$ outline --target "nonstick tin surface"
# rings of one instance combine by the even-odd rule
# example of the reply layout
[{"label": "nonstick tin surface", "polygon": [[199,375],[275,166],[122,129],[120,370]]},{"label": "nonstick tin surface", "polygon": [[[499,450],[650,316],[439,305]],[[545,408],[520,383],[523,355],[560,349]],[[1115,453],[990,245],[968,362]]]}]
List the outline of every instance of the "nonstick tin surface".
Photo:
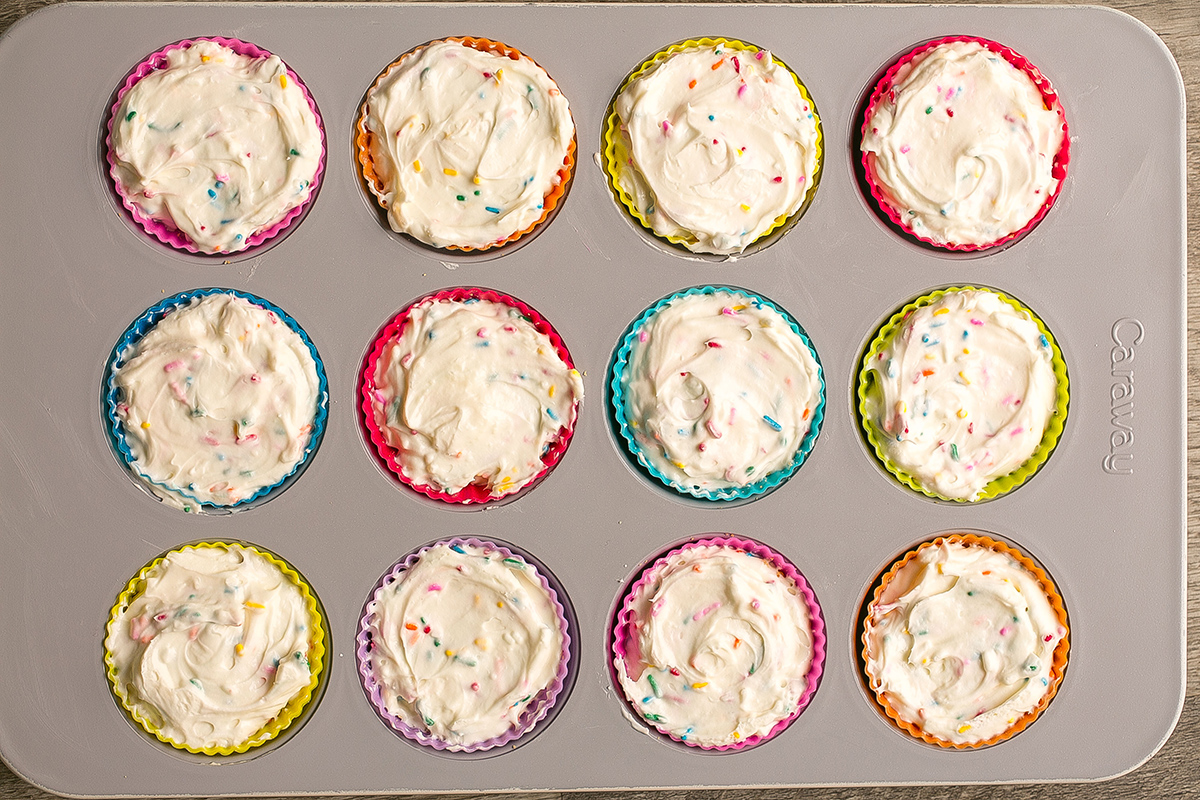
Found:
[{"label": "nonstick tin surface", "polygon": [[[1103,8],[1001,7],[494,5],[58,5],[24,19],[0,41],[0,175],[1,375],[0,434],[0,754],[20,776],[54,791],[74,795],[194,795],[427,792],[529,789],[1089,780],[1125,772],[1155,753],[1177,720],[1184,684],[1184,97],[1178,71],[1162,43],[1138,21]],[[187,516],[155,502],[132,482],[109,448],[100,408],[105,359],[129,323],[166,296],[209,285],[248,291],[288,311],[319,348],[330,384],[326,437],[302,476],[270,504],[225,516]],[[107,613],[128,579],[157,554],[193,540],[244,540],[264,546],[299,569],[323,604],[330,633],[325,694],[305,725],[279,746],[245,762],[211,765],[157,747],[127,721],[106,684],[101,651]],[[826,150],[821,184],[806,215],[773,245],[730,263],[695,260],[647,242],[617,206],[595,161],[608,102],[627,73],[670,42],[719,34],[773,50],[802,78],[821,114]],[[482,760],[453,760],[407,744],[382,725],[364,697],[355,668],[354,636],[366,597],[387,568],[420,544],[460,536],[502,540],[527,551],[556,575],[577,613],[580,635],[577,683],[550,727],[520,749]],[[474,512],[446,509],[397,485],[370,454],[358,420],[357,374],[376,331],[412,300],[451,286],[484,286],[522,299],[554,325],[583,374],[587,395],[570,450],[540,486],[505,506]],[[135,63],[167,44],[193,36],[236,36],[279,55],[304,81],[322,112],[328,150],[323,185],[303,221],[266,249],[221,260],[180,253],[140,234],[108,185],[101,141],[113,94]],[[486,36],[518,48],[546,68],[570,101],[580,147],[575,177],[560,211],[536,238],[483,259],[435,253],[388,233],[360,182],[353,157],[354,122],[365,90],[388,63],[424,41],[458,35]],[[651,738],[627,720],[609,677],[605,632],[620,591],[637,568],[678,540],[715,532],[755,538],[794,562],[819,597],[829,639],[823,681],[804,714],[779,737],[741,754],[700,754]],[[803,467],[776,491],[743,505],[712,507],[675,496],[629,464],[610,428],[604,383],[611,357],[629,323],[658,298],[705,283],[743,287],[784,307],[808,334],[825,370],[826,410],[822,431]],[[1000,252],[957,258],[907,242],[881,222],[857,183],[851,143],[861,102],[884,67],[920,41],[962,33],[1004,42],[1037,65],[1060,92],[1072,135],[1069,175],[1055,207],[1029,236]],[[975,506],[936,503],[903,488],[878,467],[859,435],[851,390],[864,344],[895,309],[929,290],[952,285],[987,285],[1021,299],[1053,332],[1069,368],[1072,401],[1063,437],[1045,467],[1013,494]],[[973,752],[941,752],[899,734],[872,707],[855,662],[858,608],[874,578],[900,554],[935,534],[966,529],[1001,537],[1037,559],[1053,577],[1071,615],[1071,659],[1059,694],[1037,723],[1007,743]]]}]

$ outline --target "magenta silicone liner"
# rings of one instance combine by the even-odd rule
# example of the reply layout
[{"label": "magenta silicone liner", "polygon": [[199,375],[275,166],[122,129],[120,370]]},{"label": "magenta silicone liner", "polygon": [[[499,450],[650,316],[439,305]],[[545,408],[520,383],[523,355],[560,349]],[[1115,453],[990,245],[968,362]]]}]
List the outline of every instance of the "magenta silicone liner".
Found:
[{"label": "magenta silicone liner", "polygon": [[571,370],[575,366],[563,340],[546,319],[524,302],[503,293],[478,287],[459,287],[432,293],[411,303],[391,320],[373,342],[360,376],[359,389],[363,424],[372,449],[387,468],[406,486],[432,499],[455,504],[488,504],[526,492],[541,482],[561,459],[570,443],[578,416],[579,400],[573,406],[572,415],[541,457],[544,468],[527,483],[495,497],[482,487],[472,484],[455,493],[448,493],[433,485],[417,483],[406,475],[398,459],[399,453],[386,439],[375,417],[375,404],[385,402],[374,381],[378,362],[389,345],[398,340],[403,333],[411,311],[425,303],[445,300],[460,302],[484,300],[509,306],[518,310],[541,333],[547,336],[559,356]]},{"label": "magenta silicone liner", "polygon": [[[666,566],[671,559],[686,550],[698,547],[715,546],[731,548],[762,558],[793,582],[808,608],[813,640],[812,661],[806,678],[807,686],[800,696],[795,709],[789,716],[777,722],[765,736],[753,735],[740,742],[717,746],[708,746],[684,740],[655,725],[654,730],[678,744],[711,752],[734,752],[748,749],[774,738],[791,725],[806,709],[818,689],[824,669],[827,640],[822,612],[817,598],[804,577],[789,560],[757,541],[732,535],[717,535],[674,546],[666,553],[656,558],[650,566],[644,569],[626,591],[609,636],[615,670],[622,670],[628,659],[640,659],[634,628],[636,620],[631,601],[653,580],[657,571]],[[644,725],[651,726],[624,697],[623,688],[614,680],[614,693]]]},{"label": "magenta silicone liner", "polygon": [[873,90],[864,113],[861,134],[865,136],[878,102],[885,97],[894,99],[892,92],[895,78],[900,70],[916,58],[941,45],[958,42],[974,42],[999,55],[1030,78],[1042,96],[1046,107],[1057,112],[1062,122],[1063,135],[1061,148],[1054,158],[1051,174],[1058,182],[1036,214],[1024,227],[995,241],[983,244],[960,244],[939,242],[917,233],[908,225],[889,199],[887,190],[874,180],[873,153],[861,152],[861,162],[867,184],[879,210],[896,226],[908,235],[938,249],[965,252],[988,250],[1016,241],[1038,225],[1048,212],[1061,192],[1070,159],[1070,134],[1060,99],[1048,80],[1029,60],[1010,48],[997,42],[974,36],[958,35],[935,39],[917,47],[896,61],[885,73]]},{"label": "magenta silicone liner", "polygon": [[425,545],[413,552],[389,569],[374,587],[364,608],[356,638],[356,658],[363,689],[372,707],[388,727],[405,738],[438,751],[470,753],[485,751],[512,743],[530,733],[554,706],[567,680],[569,671],[578,668],[570,660],[571,631],[562,603],[541,569],[536,570],[539,580],[555,607],[563,639],[561,656],[556,673],[551,683],[536,695],[519,718],[518,725],[501,736],[460,746],[446,742],[423,729],[411,726],[389,711],[382,697],[382,687],[375,677],[371,657],[373,649],[372,639],[375,633],[375,606],[380,592],[405,578],[405,573],[419,561],[423,554],[434,547],[464,545],[494,551],[504,558],[514,558],[533,566],[522,554],[500,545],[471,537],[456,538]]},{"label": "magenta silicone liner", "polygon": [[215,254],[200,250],[186,235],[170,224],[144,214],[138,205],[127,196],[117,174],[116,158],[112,147],[112,127],[121,103],[126,93],[143,78],[167,65],[167,54],[176,49],[188,48],[196,42],[210,41],[229,48],[239,55],[257,59],[271,57],[272,53],[253,44],[238,39],[214,36],[185,39],[166,46],[147,57],[135,66],[119,90],[109,113],[106,128],[105,151],[113,186],[123,205],[135,221],[148,233],[166,245],[192,253],[207,255],[224,255],[232,252],[243,253],[281,234],[294,222],[315,199],[324,169],[327,150],[324,124],[315,102],[306,85],[292,69],[286,65],[288,78],[299,86],[316,118],[321,137],[321,154],[311,183],[308,198],[302,203],[288,210],[278,222],[249,236],[244,247],[236,251],[221,251]]}]

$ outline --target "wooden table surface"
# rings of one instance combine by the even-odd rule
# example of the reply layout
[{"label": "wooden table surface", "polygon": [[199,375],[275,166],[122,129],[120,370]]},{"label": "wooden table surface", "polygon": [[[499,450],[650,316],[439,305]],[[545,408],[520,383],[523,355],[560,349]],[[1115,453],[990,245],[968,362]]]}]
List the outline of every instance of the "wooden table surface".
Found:
[{"label": "wooden table surface", "polygon": [[[1040,784],[1009,786],[868,787],[783,790],[707,790],[630,792],[532,793],[508,796],[526,800],[557,800],[561,797],[582,800],[729,800],[803,798],[810,800],[986,799],[1006,797],[1105,800],[1124,798],[1200,798],[1200,497],[1196,496],[1200,472],[1200,415],[1196,400],[1200,395],[1200,308],[1188,304],[1188,393],[1193,399],[1188,408],[1188,610],[1187,689],[1184,710],[1175,731],[1160,752],[1134,772],[1101,784]],[[1188,245],[1188,294],[1193,297],[1200,288],[1200,2],[1190,0],[1110,0],[1107,4],[1140,19],[1161,37],[1176,60],[1183,75],[1187,99]],[[0,762],[0,800],[45,800],[56,797],[24,782]],[[0,35],[22,17],[56,0],[0,0]],[[1113,676],[1114,691],[1133,690],[1123,684],[1127,676]],[[1113,735],[1120,735],[1120,728],[1114,723]],[[3,75],[0,80],[12,80],[17,76]],[[444,796],[456,800],[470,795]],[[1136,719],[1124,723],[1136,726]]]}]

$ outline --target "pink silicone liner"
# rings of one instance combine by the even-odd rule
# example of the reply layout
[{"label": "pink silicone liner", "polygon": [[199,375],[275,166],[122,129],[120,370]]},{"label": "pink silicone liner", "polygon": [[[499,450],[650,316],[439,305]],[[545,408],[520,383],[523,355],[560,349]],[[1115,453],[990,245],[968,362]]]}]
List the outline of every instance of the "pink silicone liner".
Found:
[{"label": "pink silicone liner", "polygon": [[[807,684],[791,714],[776,723],[765,736],[753,735],[742,741],[718,746],[710,746],[684,740],[657,726],[653,726],[656,731],[680,744],[709,751],[737,751],[749,748],[772,739],[791,725],[809,705],[819,686],[824,666],[827,639],[821,608],[814,593],[803,576],[787,559],[757,541],[730,535],[726,536],[717,535],[676,546],[653,562],[631,585],[626,593],[610,634],[614,668],[620,672],[628,660],[642,660],[635,632],[636,615],[632,607],[633,599],[671,559],[688,549],[707,546],[727,547],[762,558],[795,584],[808,609],[813,639],[812,660],[806,679]],[[623,689],[614,682],[616,693],[645,725],[650,725],[625,698]]]},{"label": "pink silicone liner", "polygon": [[382,402],[375,381],[378,360],[389,345],[398,340],[407,324],[411,311],[422,304],[444,300],[459,302],[470,300],[490,301],[515,308],[531,322],[537,331],[547,336],[558,355],[570,369],[574,369],[573,361],[563,341],[547,320],[531,307],[517,299],[493,290],[477,287],[459,287],[436,292],[416,300],[395,316],[374,341],[360,376],[360,388],[362,420],[374,451],[392,473],[406,486],[435,500],[462,505],[492,503],[509,496],[530,490],[544,479],[566,452],[573,435],[578,411],[578,399],[572,408],[572,414],[541,458],[544,468],[527,483],[495,497],[485,488],[472,483],[452,495],[435,486],[417,483],[406,475],[398,459],[399,451],[388,443],[375,417],[375,405]]},{"label": "pink silicone liner", "polygon": [[324,169],[327,149],[323,121],[313,98],[306,85],[291,68],[284,64],[289,79],[300,87],[316,119],[321,138],[321,151],[316,171],[310,185],[308,198],[302,203],[288,210],[280,221],[251,235],[246,240],[246,246],[236,251],[203,251],[178,229],[161,220],[146,216],[137,204],[128,197],[118,178],[116,160],[112,144],[112,128],[124,96],[141,79],[167,65],[167,54],[173,50],[190,48],[195,42],[208,41],[227,47],[239,55],[257,59],[271,57],[273,54],[251,43],[237,39],[222,37],[196,37],[171,44],[148,56],[134,68],[118,92],[108,118],[105,142],[109,174],[116,192],[133,218],[145,231],[166,245],[192,253],[218,256],[233,253],[243,253],[275,237],[288,228],[291,224],[315,198]]},{"label": "pink silicone liner", "polygon": [[865,111],[861,131],[862,137],[866,134],[878,102],[885,97],[894,102],[893,84],[900,69],[918,57],[941,45],[958,42],[974,42],[999,55],[1030,78],[1041,94],[1046,108],[1055,111],[1061,119],[1063,134],[1062,144],[1052,163],[1051,174],[1058,182],[1038,211],[1024,227],[993,242],[982,244],[959,244],[938,242],[915,232],[908,226],[889,200],[887,191],[874,180],[874,153],[866,152],[861,153],[861,161],[870,191],[878,206],[892,223],[909,235],[935,248],[960,252],[972,252],[994,248],[1019,239],[1035,227],[1048,212],[1060,193],[1070,159],[1070,139],[1068,126],[1059,97],[1046,77],[1029,60],[1005,45],[979,37],[960,35],[936,39],[919,46],[896,61],[886,72],[873,91]]},{"label": "pink silicone liner", "polygon": [[[420,547],[389,569],[375,586],[365,607],[356,639],[356,657],[363,688],[372,706],[388,726],[406,738],[433,749],[469,753],[487,750],[510,743],[530,732],[538,722],[544,719],[554,705],[566,681],[570,666],[570,628],[561,602],[542,571],[525,559],[523,555],[493,543],[473,538],[456,538]],[[515,558],[535,569],[541,584],[555,607],[563,639],[561,655],[557,671],[550,684],[534,698],[518,718],[518,725],[501,736],[460,746],[454,745],[434,736],[424,729],[412,727],[389,711],[382,697],[383,688],[375,677],[371,656],[373,649],[374,608],[380,593],[405,577],[406,572],[414,566],[425,552],[442,545],[449,547],[464,545],[497,552],[502,558]]]}]

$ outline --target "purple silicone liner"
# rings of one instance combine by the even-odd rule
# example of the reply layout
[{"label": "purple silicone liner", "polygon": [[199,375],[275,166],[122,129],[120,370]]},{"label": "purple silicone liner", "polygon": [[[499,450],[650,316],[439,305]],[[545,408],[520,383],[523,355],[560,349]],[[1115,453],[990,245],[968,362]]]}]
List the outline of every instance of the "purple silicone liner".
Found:
[{"label": "purple silicone liner", "polygon": [[105,141],[106,157],[113,186],[124,207],[141,227],[164,244],[195,254],[220,256],[232,253],[244,253],[277,236],[290,226],[315,199],[324,170],[327,151],[326,136],[322,118],[313,98],[306,85],[292,69],[284,62],[288,78],[299,86],[315,116],[321,139],[321,154],[305,201],[287,211],[278,222],[248,237],[244,248],[234,251],[205,252],[199,249],[189,238],[176,228],[164,222],[145,215],[134,201],[128,198],[118,178],[116,162],[112,144],[112,127],[123,98],[135,84],[148,75],[166,66],[168,53],[177,49],[190,47],[197,42],[210,41],[227,47],[237,54],[252,58],[268,58],[274,54],[251,43],[232,38],[214,36],[185,39],[166,46],[147,57],[135,66],[118,92],[108,116]]},{"label": "purple silicone liner", "polygon": [[811,664],[806,679],[806,687],[799,697],[796,707],[790,715],[776,723],[765,736],[753,735],[742,741],[718,746],[709,746],[681,739],[644,719],[628,701],[621,686],[614,681],[615,694],[632,712],[637,720],[678,744],[710,752],[737,752],[769,741],[790,726],[806,709],[818,689],[823,672],[827,640],[821,608],[815,594],[803,576],[789,560],[759,542],[732,535],[716,535],[674,546],[642,571],[626,591],[610,634],[614,670],[620,672],[628,658],[640,659],[634,628],[633,599],[670,560],[684,551],[698,547],[715,546],[731,548],[759,557],[773,565],[780,573],[792,580],[808,608],[813,640]]},{"label": "purple silicone liner", "polygon": [[[390,568],[375,585],[364,608],[356,640],[356,658],[363,689],[372,707],[389,728],[408,739],[436,750],[454,753],[472,753],[485,751],[508,744],[531,732],[540,721],[544,719],[554,705],[567,680],[570,667],[570,629],[564,607],[544,574],[522,554],[492,542],[469,537],[456,537],[420,547]],[[500,736],[464,745],[454,745],[434,736],[424,729],[413,727],[389,711],[382,697],[382,687],[374,676],[371,654],[373,647],[375,604],[381,591],[404,578],[405,573],[414,566],[428,550],[443,545],[449,547],[460,545],[493,550],[505,558],[515,558],[534,569],[544,589],[555,607],[563,639],[561,655],[556,673],[550,684],[536,695],[519,717],[518,725]]]}]

